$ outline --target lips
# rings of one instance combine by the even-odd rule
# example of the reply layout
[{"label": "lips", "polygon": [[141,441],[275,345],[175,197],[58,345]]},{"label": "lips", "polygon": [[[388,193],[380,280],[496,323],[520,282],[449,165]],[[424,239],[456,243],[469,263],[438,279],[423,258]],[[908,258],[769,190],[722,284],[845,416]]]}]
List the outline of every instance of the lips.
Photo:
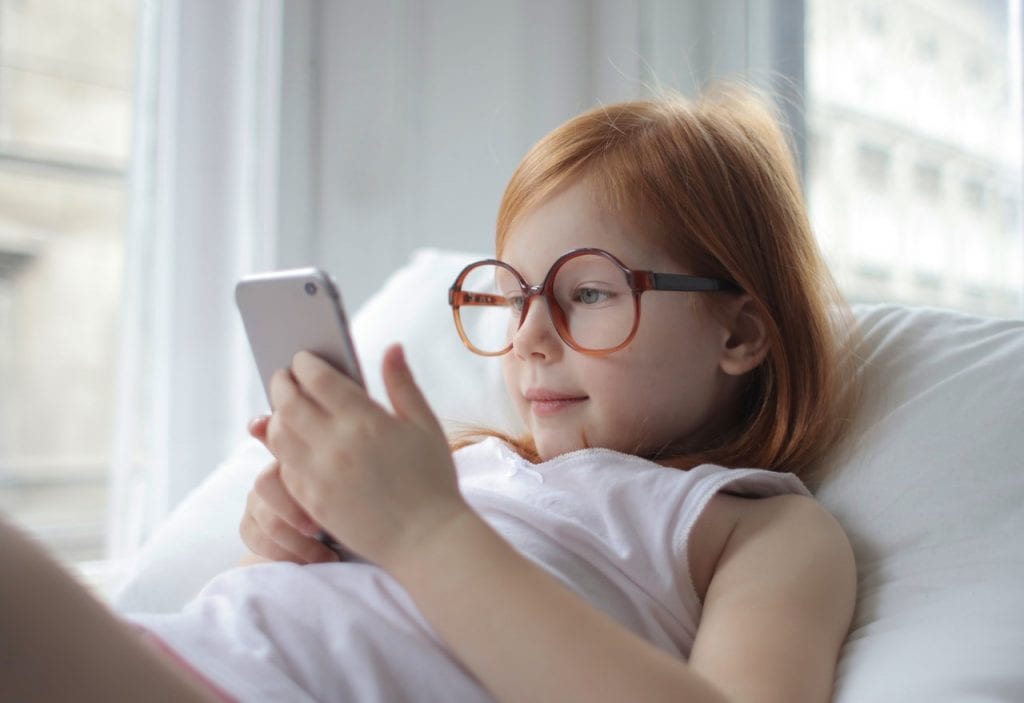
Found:
[{"label": "lips", "polygon": [[577,407],[587,400],[589,396],[566,393],[539,388],[534,388],[525,392],[523,396],[530,404],[533,414],[540,416],[553,415]]}]

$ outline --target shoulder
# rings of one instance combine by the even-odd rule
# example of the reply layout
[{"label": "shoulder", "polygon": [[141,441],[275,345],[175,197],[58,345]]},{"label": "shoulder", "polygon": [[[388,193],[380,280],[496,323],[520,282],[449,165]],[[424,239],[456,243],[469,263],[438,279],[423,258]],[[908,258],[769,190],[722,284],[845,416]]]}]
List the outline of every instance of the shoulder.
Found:
[{"label": "shoulder", "polygon": [[756,499],[749,499],[718,493],[712,499],[697,526],[703,534],[694,535],[715,553],[714,564],[707,582],[727,580],[725,576],[734,569],[742,572],[755,571],[766,576],[793,574],[796,567],[806,577],[818,573],[836,573],[837,568],[845,577],[855,577],[853,553],[846,534],[834,516],[812,498],[798,495],[781,495]]},{"label": "shoulder", "polygon": [[722,554],[727,558],[746,552],[764,550],[763,558],[779,565],[775,570],[794,566],[793,561],[837,567],[845,564],[853,568],[853,554],[847,535],[833,515],[812,498],[798,495],[781,495],[758,500],[748,500],[722,496],[725,500],[733,503],[737,517],[736,525]]},{"label": "shoulder", "polygon": [[[801,693],[786,700],[804,700],[807,690],[825,691],[834,673],[835,661],[851,622],[856,592],[856,567],[848,538],[836,519],[810,497],[787,495],[751,500],[720,494],[709,505],[708,522],[719,551],[708,576],[701,621],[694,649],[694,663],[705,671],[739,681],[756,671],[766,676],[772,671]],[[729,657],[737,642],[741,642],[748,661],[738,662]]]},{"label": "shoulder", "polygon": [[848,561],[852,567],[852,553],[846,535],[835,518],[816,501],[805,496],[789,494],[753,499],[720,493],[712,497],[696,524],[690,540],[690,568],[698,595],[702,601],[717,570],[741,553],[745,559],[753,559],[763,548],[762,558],[774,562],[786,556],[775,553],[783,546],[790,555],[795,551],[805,554],[815,550],[827,552],[830,561]]},{"label": "shoulder", "polygon": [[789,494],[757,499],[748,499],[720,493],[715,499],[719,510],[727,514],[735,520],[735,527],[729,540],[738,543],[755,538],[765,541],[784,539],[788,541],[795,539],[800,543],[813,543],[822,542],[826,546],[840,547],[848,546],[848,540],[838,521],[822,505],[812,498],[801,495]]}]

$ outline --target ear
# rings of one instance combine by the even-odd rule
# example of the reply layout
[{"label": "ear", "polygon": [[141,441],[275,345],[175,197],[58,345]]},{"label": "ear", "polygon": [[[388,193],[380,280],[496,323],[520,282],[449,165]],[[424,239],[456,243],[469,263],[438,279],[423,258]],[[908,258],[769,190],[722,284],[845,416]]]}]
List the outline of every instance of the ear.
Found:
[{"label": "ear", "polygon": [[727,375],[740,376],[758,367],[764,360],[768,351],[767,326],[763,314],[748,295],[743,295],[723,306],[723,343],[719,366]]}]

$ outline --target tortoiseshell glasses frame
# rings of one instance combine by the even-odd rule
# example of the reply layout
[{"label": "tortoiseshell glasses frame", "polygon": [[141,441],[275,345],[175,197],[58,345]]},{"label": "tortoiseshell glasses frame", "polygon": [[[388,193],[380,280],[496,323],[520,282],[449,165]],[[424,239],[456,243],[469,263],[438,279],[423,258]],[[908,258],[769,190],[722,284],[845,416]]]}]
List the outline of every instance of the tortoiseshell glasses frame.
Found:
[{"label": "tortoiseshell glasses frame", "polygon": [[[688,292],[742,292],[741,287],[731,281],[716,278],[630,269],[611,253],[599,248],[581,248],[572,250],[561,256],[553,263],[541,283],[530,286],[518,271],[505,262],[495,259],[487,259],[470,264],[461,271],[450,288],[448,297],[459,336],[467,348],[477,354],[485,356],[500,356],[512,349],[514,333],[522,326],[534,298],[544,298],[555,329],[560,339],[573,350],[590,355],[610,354],[625,348],[635,337],[640,322],[640,298],[643,293],[650,290]],[[555,294],[555,282],[558,272],[575,259],[588,255],[602,257],[620,270],[632,295],[632,323],[628,333],[621,342],[606,347],[592,348],[579,344],[571,334],[566,313]],[[477,308],[482,306],[520,311],[514,330],[509,327],[507,344],[499,350],[480,349],[472,342],[462,319],[461,308]],[[507,271],[517,283],[522,296],[514,301],[507,296],[496,293],[464,290],[463,286],[470,275],[484,266]]]}]

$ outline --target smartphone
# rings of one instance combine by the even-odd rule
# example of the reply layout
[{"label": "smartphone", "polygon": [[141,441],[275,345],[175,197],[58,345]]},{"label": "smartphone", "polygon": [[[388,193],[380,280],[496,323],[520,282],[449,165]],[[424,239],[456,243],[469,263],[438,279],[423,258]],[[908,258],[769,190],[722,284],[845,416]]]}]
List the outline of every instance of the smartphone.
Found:
[{"label": "smartphone", "polygon": [[359,384],[364,385],[360,367],[349,332],[349,327],[338,289],[329,275],[317,268],[303,268],[256,274],[244,277],[235,288],[236,301],[268,401],[270,380],[276,370],[289,368],[297,351],[307,350],[322,358]]},{"label": "smartphone", "polygon": [[[268,402],[273,405],[270,399],[270,379],[277,370],[289,368],[296,353],[303,350],[312,352],[364,387],[363,377],[351,338],[347,319],[337,287],[329,275],[317,268],[301,268],[256,274],[243,277],[236,286],[235,295],[237,304]],[[359,558],[321,529],[316,538],[336,552],[344,560],[351,561]]]}]

